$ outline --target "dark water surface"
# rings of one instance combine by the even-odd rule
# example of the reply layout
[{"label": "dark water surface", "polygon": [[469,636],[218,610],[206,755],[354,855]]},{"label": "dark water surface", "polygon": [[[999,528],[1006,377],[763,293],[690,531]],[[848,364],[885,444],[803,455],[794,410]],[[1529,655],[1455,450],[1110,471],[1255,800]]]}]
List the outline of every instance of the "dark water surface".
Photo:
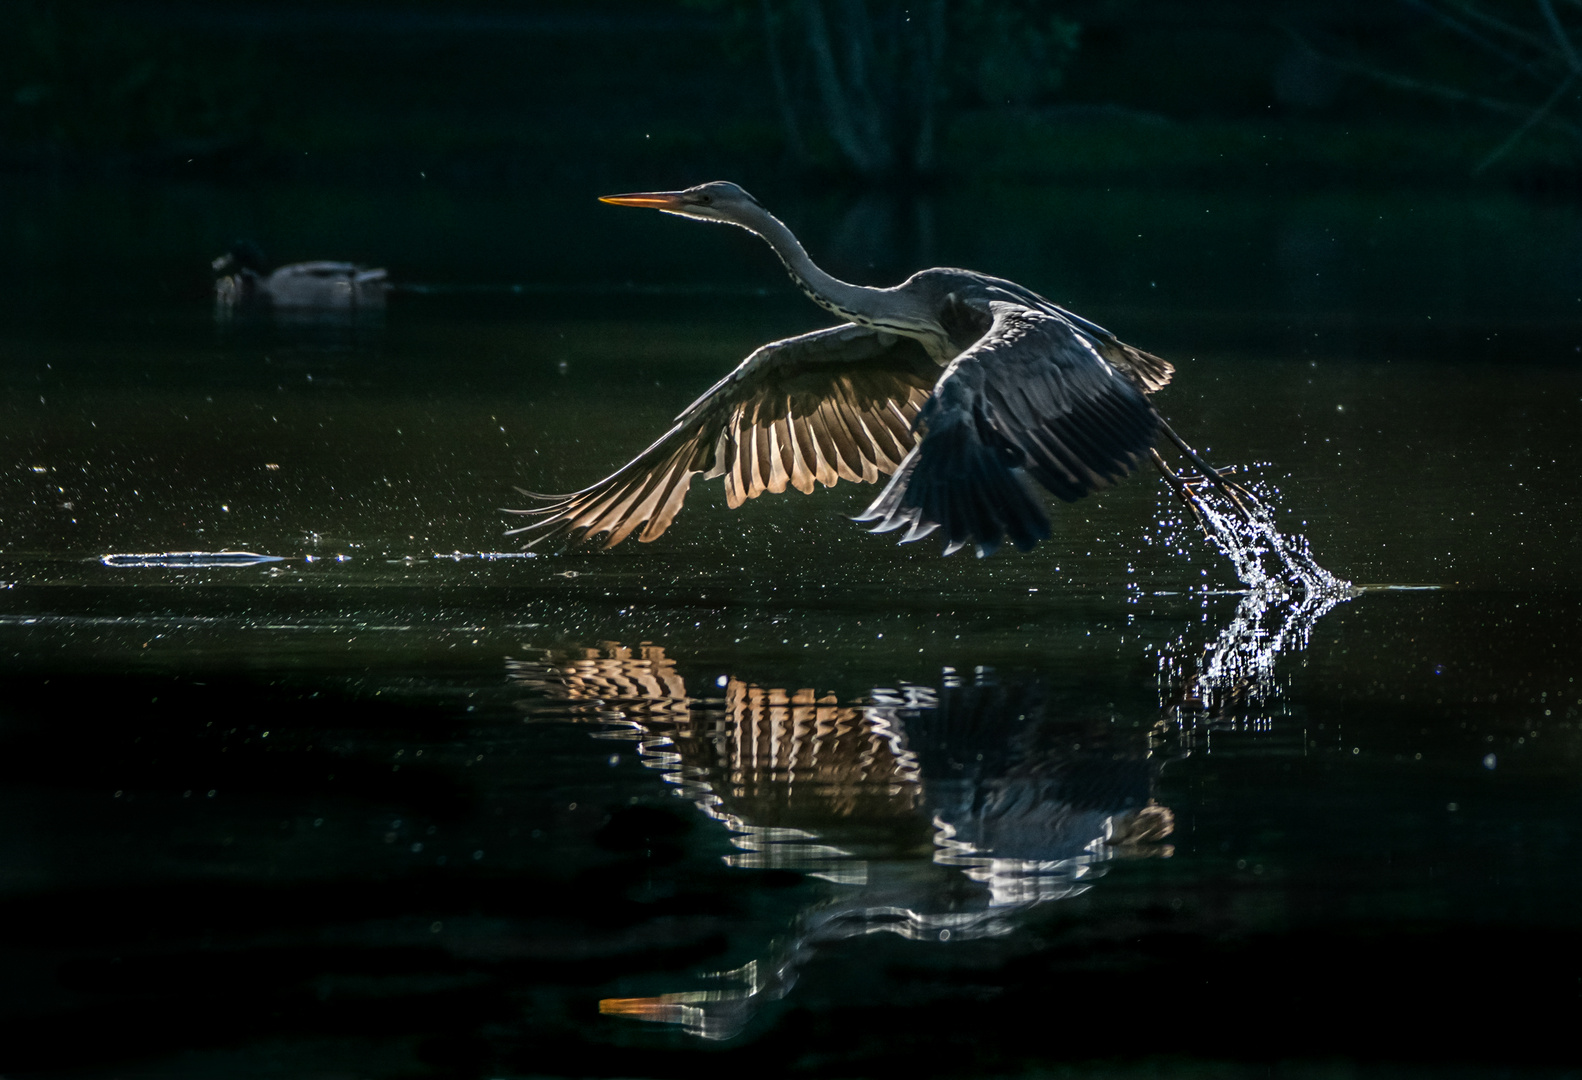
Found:
[{"label": "dark water surface", "polygon": [[[1357,592],[1307,604],[1249,597],[1148,475],[1055,513],[1056,537],[1033,553],[979,560],[867,534],[848,521],[874,492],[853,484],[726,509],[717,484],[700,484],[666,536],[606,553],[518,553],[501,534],[515,490],[581,487],[646,445],[673,414],[758,343],[820,324],[747,237],[574,201],[548,226],[499,201],[298,191],[84,190],[10,184],[0,365],[0,1067],[7,1075],[416,1076],[967,1073],[1263,1076],[1272,1062],[1305,1075],[1522,1075],[1576,1065],[1571,1029],[1582,989],[1581,531],[1575,470],[1582,410],[1582,215],[1500,199],[991,192],[912,205],[792,206],[816,256],[869,281],[936,261],[1019,277],[1179,363],[1160,409],[1217,462],[1251,465],[1291,530]],[[228,234],[252,231],[284,258],[359,256],[410,285],[374,323],[214,323],[204,264]],[[224,550],[272,556],[268,561],[104,558]],[[112,241],[94,274],[70,257],[97,234]]]}]

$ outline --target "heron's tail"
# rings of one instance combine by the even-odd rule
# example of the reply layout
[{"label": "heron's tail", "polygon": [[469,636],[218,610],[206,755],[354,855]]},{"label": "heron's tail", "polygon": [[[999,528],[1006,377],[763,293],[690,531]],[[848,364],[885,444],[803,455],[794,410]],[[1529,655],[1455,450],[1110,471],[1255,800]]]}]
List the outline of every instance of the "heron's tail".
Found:
[{"label": "heron's tail", "polygon": [[910,525],[903,542],[918,540],[940,528],[947,539],[946,555],[974,542],[980,557],[994,552],[1006,537],[1024,552],[1051,534],[1049,520],[1021,477],[1009,466],[1000,450],[983,442],[970,416],[964,412],[937,414],[930,419],[928,436],[913,448],[882,492],[856,521],[875,522],[874,532],[889,532]]}]

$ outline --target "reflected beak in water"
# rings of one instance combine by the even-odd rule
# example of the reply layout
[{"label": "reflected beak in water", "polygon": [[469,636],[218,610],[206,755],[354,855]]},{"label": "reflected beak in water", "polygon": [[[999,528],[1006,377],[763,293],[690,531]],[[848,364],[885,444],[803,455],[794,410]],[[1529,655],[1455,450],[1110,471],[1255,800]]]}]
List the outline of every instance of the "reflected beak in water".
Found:
[{"label": "reflected beak in water", "polygon": [[655,192],[605,196],[600,197],[599,201],[615,205],[650,208],[662,210],[679,210],[682,206],[682,192]]},{"label": "reflected beak in water", "polygon": [[599,1003],[600,1014],[624,1016],[658,1023],[681,1023],[684,1018],[683,1012],[688,998],[708,996],[684,993],[663,995],[651,997],[602,999]]}]

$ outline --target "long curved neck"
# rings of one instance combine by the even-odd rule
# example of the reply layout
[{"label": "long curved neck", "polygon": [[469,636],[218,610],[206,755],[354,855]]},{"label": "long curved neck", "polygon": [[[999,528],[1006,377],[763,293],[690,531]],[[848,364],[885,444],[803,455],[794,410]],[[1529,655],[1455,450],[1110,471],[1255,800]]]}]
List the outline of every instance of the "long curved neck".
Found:
[{"label": "long curved neck", "polygon": [[935,322],[909,294],[897,289],[880,289],[852,284],[836,278],[815,265],[791,230],[765,209],[754,207],[734,222],[763,238],[782,260],[794,281],[816,304],[849,321],[910,336],[936,332]]}]

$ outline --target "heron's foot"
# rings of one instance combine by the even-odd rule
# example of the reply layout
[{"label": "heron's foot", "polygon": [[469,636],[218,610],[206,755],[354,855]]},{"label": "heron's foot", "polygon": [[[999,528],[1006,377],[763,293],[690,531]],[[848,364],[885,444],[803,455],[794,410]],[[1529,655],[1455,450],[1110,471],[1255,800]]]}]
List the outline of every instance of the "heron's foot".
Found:
[{"label": "heron's foot", "polygon": [[1251,491],[1241,484],[1225,480],[1221,477],[1218,485],[1246,520],[1251,521],[1255,513],[1268,513],[1265,505]]},{"label": "heron's foot", "polygon": [[1243,520],[1252,525],[1255,516],[1268,516],[1267,505],[1245,486],[1226,478],[1227,474],[1235,470],[1233,466],[1208,476],[1198,473],[1181,477],[1183,485],[1195,495],[1207,484],[1219,489],[1234,507]]}]

